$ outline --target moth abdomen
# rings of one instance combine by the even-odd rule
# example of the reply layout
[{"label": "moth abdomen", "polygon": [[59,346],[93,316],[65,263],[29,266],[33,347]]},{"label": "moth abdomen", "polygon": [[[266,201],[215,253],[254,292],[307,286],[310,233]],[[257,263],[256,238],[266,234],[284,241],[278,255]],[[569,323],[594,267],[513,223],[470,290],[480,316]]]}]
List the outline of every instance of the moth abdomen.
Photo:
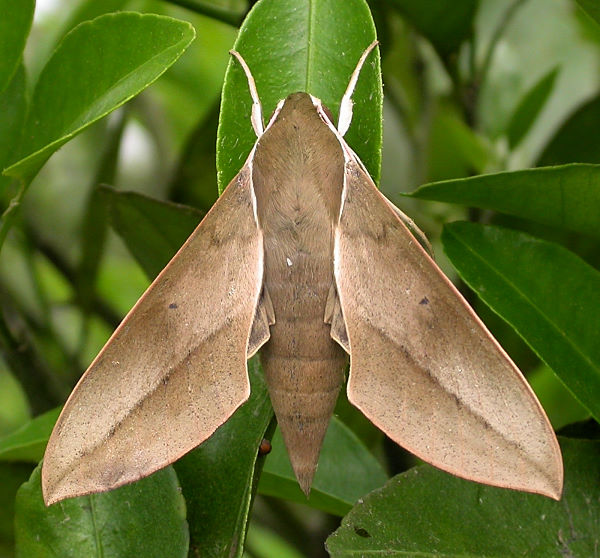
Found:
[{"label": "moth abdomen", "polygon": [[324,354],[316,354],[306,346],[301,346],[296,353],[279,353],[270,346],[272,340],[266,345],[261,357],[270,396],[295,474],[304,492],[308,494],[325,434],[336,403],[340,388],[343,383],[346,356],[342,349],[329,338],[329,350]]},{"label": "moth abdomen", "polygon": [[[273,303],[276,320],[270,329],[271,337],[261,350],[261,359],[271,399],[293,468],[303,490],[308,492],[317,464],[320,448],[344,378],[346,354],[331,338],[329,325],[325,323],[323,317],[328,288],[326,281],[319,281],[322,286],[304,282],[304,288],[292,281],[286,285],[281,283],[279,288],[273,288],[269,282],[268,287]],[[327,274],[327,267],[321,273]]]}]

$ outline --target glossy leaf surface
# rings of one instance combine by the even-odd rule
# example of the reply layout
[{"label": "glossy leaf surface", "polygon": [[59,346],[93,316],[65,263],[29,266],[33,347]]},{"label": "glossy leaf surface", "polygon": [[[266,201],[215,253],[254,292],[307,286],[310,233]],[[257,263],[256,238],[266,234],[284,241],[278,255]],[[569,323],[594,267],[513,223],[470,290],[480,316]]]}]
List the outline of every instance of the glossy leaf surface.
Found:
[{"label": "glossy leaf surface", "polygon": [[445,474],[426,465],[417,467],[395,477],[383,487],[363,499],[344,519],[342,525],[327,541],[327,548],[333,558],[389,556],[438,556],[442,557],[477,556],[500,558],[523,556],[593,556],[600,541],[597,520],[597,503],[600,493],[597,479],[600,474],[600,442],[587,440],[562,439],[562,449],[565,461],[566,483],[562,501],[556,502],[542,496],[530,495],[470,483]]},{"label": "glossy leaf surface", "polygon": [[522,217],[540,223],[600,238],[600,165],[573,164],[561,166],[496,173],[439,182],[423,185],[410,195],[415,198],[455,203],[487,209]]},{"label": "glossy leaf surface", "polygon": [[54,151],[88,126],[129,100],[155,80],[179,57],[194,38],[194,30],[188,23],[160,16],[124,12],[105,15],[81,24],[65,36],[44,68],[35,87],[24,135],[26,139],[21,148],[21,155],[6,173],[26,180],[31,179]]},{"label": "glossy leaf surface", "polygon": [[107,493],[71,499],[46,508],[42,499],[40,480],[40,467],[38,467],[28,482],[22,485],[17,494],[15,523],[17,552],[20,556],[43,558],[57,556],[64,558],[78,558],[85,556],[90,558],[129,557],[140,556],[157,558],[172,557],[186,557],[188,553],[188,531],[186,519],[185,505],[175,473],[170,467],[138,482]]}]

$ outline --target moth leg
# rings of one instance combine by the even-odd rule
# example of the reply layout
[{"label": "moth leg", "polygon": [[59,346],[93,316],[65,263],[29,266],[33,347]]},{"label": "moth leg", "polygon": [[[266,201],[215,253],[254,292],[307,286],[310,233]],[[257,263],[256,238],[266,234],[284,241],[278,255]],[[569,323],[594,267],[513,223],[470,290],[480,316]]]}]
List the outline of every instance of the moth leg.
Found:
[{"label": "moth leg", "polygon": [[332,323],[335,303],[337,297],[336,292],[335,285],[332,283],[329,290],[325,308],[324,321],[325,323],[330,324]]},{"label": "moth leg", "polygon": [[433,249],[428,239],[425,234],[416,224],[412,219],[395,206],[392,202],[385,198],[389,206],[409,230],[423,248],[425,249],[432,259],[435,259]]},{"label": "moth leg", "polygon": [[273,306],[268,290],[263,286],[261,301],[264,307],[269,325],[273,325],[276,321],[275,318],[275,314]]},{"label": "moth leg", "polygon": [[270,325],[275,324],[275,315],[271,299],[265,287],[264,286],[257,306],[255,316],[249,338],[247,353],[247,358],[251,357],[270,339]]},{"label": "moth leg", "polygon": [[334,284],[332,284],[329,291],[326,303],[324,319],[325,323],[331,324],[331,337],[350,355],[350,349],[348,336],[337,291]]}]

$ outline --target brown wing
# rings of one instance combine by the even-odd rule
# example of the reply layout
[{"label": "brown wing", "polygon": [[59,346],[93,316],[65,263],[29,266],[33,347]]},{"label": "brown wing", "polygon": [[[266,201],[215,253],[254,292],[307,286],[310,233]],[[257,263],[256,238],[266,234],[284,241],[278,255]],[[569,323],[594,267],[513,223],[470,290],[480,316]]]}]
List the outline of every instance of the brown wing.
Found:
[{"label": "brown wing", "polygon": [[522,375],[453,286],[410,233],[356,161],[347,165],[347,192],[336,235],[335,256],[335,277],[350,346],[351,363],[348,387],[348,399],[392,439],[426,461],[453,474],[475,481],[559,497],[562,489],[562,462],[556,438],[543,410]]},{"label": "brown wing", "polygon": [[248,341],[261,287],[263,268],[262,236],[254,220],[249,167],[244,167],[184,245],[132,309],[83,376],[68,400],[48,443],[42,471],[43,494],[47,504],[69,497],[111,489],[143,477],[169,464],[205,440],[248,398],[250,389],[246,361]]}]

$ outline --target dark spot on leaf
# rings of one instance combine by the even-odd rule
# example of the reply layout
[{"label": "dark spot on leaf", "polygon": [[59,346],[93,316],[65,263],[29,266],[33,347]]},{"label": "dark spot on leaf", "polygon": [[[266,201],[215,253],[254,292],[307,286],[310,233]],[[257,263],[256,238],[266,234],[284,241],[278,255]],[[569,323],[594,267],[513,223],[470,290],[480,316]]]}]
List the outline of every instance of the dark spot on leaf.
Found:
[{"label": "dark spot on leaf", "polygon": [[354,527],[354,532],[359,536],[365,538],[370,538],[371,536],[367,530],[361,527],[355,526]]},{"label": "dark spot on leaf", "polygon": [[169,309],[175,309],[179,306],[175,303],[170,303],[169,305]]},{"label": "dark spot on leaf", "polygon": [[418,303],[421,305],[425,305],[429,304],[429,301],[427,297],[423,297],[423,299]]}]

